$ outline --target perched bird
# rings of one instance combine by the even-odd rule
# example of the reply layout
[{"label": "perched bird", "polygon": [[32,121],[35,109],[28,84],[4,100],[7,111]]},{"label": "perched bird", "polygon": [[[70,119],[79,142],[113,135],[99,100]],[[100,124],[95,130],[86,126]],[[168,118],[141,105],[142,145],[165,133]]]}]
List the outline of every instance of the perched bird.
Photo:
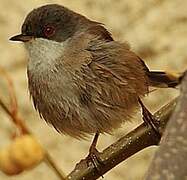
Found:
[{"label": "perched bird", "polygon": [[128,121],[136,111],[139,106],[140,99],[146,95],[149,91],[149,86],[173,87],[178,84],[178,79],[160,71],[150,71],[143,61],[132,51],[127,43],[122,43],[114,40],[112,36],[107,30],[102,23],[93,21],[60,5],[54,4],[50,4],[35,9],[28,14],[22,26],[22,30],[21,34],[11,38],[11,40],[24,42],[25,47],[28,52],[29,57],[27,70],[29,89],[32,98],[36,109],[44,120],[53,125],[57,131],[75,138],[84,138],[88,135],[96,133],[92,148],[95,148],[99,133],[110,133],[124,122]]}]

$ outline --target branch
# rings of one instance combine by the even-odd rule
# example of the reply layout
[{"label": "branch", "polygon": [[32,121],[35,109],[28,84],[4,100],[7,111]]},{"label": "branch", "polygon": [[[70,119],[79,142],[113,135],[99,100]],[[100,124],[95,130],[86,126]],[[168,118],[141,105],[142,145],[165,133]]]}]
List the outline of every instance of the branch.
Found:
[{"label": "branch", "polygon": [[[72,180],[93,180],[98,178],[107,172],[118,164],[139,151],[147,147],[154,145],[158,145],[158,144],[160,140],[151,127],[147,126],[144,122],[142,124],[132,131],[111,145],[102,152],[99,153],[99,156],[102,162],[99,164],[98,169],[100,170],[96,170],[94,166],[91,163],[88,168],[87,159],[82,160],[77,164],[75,168],[67,177],[67,179]],[[163,107],[157,112],[154,115],[158,121],[158,127],[161,134],[162,134],[169,119],[172,113],[174,108],[175,108],[177,99],[174,99],[173,101]]]},{"label": "branch", "polygon": [[180,180],[187,178],[187,162],[186,164],[187,158],[187,72],[182,81],[181,89],[181,93],[177,104],[173,114],[166,128],[158,150],[156,153],[154,158],[149,169],[148,174],[146,179],[148,180],[155,179],[159,180],[164,179],[182,179]]}]

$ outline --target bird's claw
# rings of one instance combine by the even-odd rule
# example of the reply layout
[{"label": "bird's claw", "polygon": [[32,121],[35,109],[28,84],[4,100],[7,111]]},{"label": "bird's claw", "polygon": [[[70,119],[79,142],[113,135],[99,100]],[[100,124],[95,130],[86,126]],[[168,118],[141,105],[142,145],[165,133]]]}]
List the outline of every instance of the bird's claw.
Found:
[{"label": "bird's claw", "polygon": [[[95,148],[90,148],[89,153],[86,159],[87,159],[87,166],[89,167],[90,166],[94,166],[94,168],[98,171],[96,172],[100,173],[100,166],[102,163],[102,161],[99,155],[99,153],[97,149]],[[103,177],[102,174],[101,176]]]},{"label": "bird's claw", "polygon": [[141,101],[140,99],[139,102],[142,108],[142,111],[143,119],[146,124],[151,126],[151,127],[158,137],[159,139],[161,136],[161,135],[158,128],[158,122],[156,118],[155,119],[154,115],[152,115],[149,111],[144,105]]}]

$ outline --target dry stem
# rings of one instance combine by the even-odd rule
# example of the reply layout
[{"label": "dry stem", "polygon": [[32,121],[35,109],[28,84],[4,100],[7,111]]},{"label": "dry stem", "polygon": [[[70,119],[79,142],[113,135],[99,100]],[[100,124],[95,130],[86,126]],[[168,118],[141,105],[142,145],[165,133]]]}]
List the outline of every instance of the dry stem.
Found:
[{"label": "dry stem", "polygon": [[[19,116],[18,115],[18,111],[17,100],[16,98],[14,89],[12,80],[3,68],[0,67],[0,72],[7,81],[8,83],[8,88],[10,100],[10,108],[8,108],[6,104],[5,104],[1,98],[0,99],[0,105],[5,112],[10,116],[10,118],[12,121],[16,126],[19,130],[21,134],[31,134],[31,133],[24,122],[24,120]],[[51,168],[61,180],[64,180],[65,175],[60,170],[57,166],[55,162],[52,159],[48,152],[46,150],[44,160],[47,164],[47,165],[51,167]]]}]

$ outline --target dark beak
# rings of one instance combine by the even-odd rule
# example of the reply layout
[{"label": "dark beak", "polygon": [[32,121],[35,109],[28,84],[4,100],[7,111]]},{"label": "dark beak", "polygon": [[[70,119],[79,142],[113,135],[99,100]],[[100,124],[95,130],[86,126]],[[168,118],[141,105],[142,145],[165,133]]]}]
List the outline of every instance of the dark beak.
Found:
[{"label": "dark beak", "polygon": [[20,34],[15,36],[14,36],[9,39],[9,40],[14,41],[28,42],[29,41],[33,39],[33,36],[23,35],[24,34]]}]

